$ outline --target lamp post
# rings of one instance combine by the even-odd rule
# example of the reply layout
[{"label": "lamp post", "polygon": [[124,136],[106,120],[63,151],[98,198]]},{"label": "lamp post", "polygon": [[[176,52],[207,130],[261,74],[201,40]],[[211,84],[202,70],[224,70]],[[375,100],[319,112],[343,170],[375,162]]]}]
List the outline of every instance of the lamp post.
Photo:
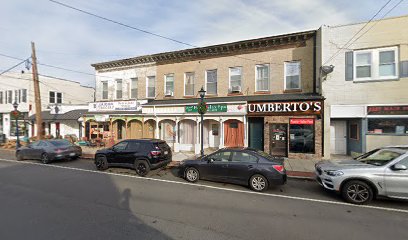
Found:
[{"label": "lamp post", "polygon": [[206,108],[204,100],[205,94],[206,92],[203,87],[197,92],[199,92],[200,98],[200,103],[198,109],[199,114],[200,112],[201,118],[201,148],[200,152],[201,156],[204,156],[203,138],[203,118],[206,111]]},{"label": "lamp post", "polygon": [[15,102],[13,104],[14,109],[14,113],[16,128],[16,137],[17,135],[16,144],[16,148],[17,150],[20,146],[19,134],[19,130],[18,121],[19,113],[17,109],[18,108],[18,104],[19,103]]}]

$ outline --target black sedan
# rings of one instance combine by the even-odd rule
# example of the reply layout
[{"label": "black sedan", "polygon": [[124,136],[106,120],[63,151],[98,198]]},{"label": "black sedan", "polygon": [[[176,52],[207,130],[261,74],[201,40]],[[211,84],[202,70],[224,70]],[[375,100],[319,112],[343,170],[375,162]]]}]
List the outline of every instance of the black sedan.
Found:
[{"label": "black sedan", "polygon": [[27,146],[19,148],[16,152],[16,156],[17,160],[32,159],[36,159],[40,160],[45,164],[49,163],[50,161],[64,159],[76,159],[82,155],[82,151],[81,147],[77,146],[66,140],[40,140],[29,144]]},{"label": "black sedan", "polygon": [[180,163],[180,175],[190,182],[195,182],[201,179],[217,181],[249,186],[252,190],[261,192],[262,191],[267,190],[270,185],[282,185],[286,183],[287,176],[283,163],[283,158],[273,157],[262,151],[249,148],[225,148],[195,160],[185,160]]}]

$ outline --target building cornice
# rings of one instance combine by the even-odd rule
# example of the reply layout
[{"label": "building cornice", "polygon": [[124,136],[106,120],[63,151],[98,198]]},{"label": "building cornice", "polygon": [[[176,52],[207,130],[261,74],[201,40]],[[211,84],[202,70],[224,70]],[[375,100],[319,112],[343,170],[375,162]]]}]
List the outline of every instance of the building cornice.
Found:
[{"label": "building cornice", "polygon": [[176,51],[147,55],[124,59],[92,64],[90,65],[96,69],[94,70],[101,71],[116,68],[122,69],[131,66],[135,66],[143,64],[153,63],[158,65],[182,62],[227,56],[250,53],[266,51],[274,49],[286,48],[289,46],[304,46],[306,42],[316,34],[315,30],[307,31],[275,36],[247,40],[210,46],[205,47],[188,49]]}]

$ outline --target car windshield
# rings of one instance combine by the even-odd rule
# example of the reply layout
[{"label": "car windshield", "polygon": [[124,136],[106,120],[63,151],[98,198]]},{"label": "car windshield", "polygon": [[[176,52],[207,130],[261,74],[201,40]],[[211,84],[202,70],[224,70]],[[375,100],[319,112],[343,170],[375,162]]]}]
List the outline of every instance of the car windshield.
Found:
[{"label": "car windshield", "polygon": [[50,141],[48,142],[57,147],[71,146],[72,144],[68,141],[63,140],[60,140],[56,141]]},{"label": "car windshield", "polygon": [[357,159],[357,160],[365,163],[374,165],[378,166],[382,166],[395,159],[402,155],[401,154],[401,153],[391,150],[387,149],[382,149],[369,154]]}]

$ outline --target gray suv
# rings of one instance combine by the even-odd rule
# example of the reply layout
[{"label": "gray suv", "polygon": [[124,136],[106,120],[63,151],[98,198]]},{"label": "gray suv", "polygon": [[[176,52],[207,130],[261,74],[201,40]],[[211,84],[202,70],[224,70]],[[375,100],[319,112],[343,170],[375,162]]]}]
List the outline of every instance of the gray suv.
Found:
[{"label": "gray suv", "polygon": [[392,146],[390,147],[379,148],[362,155],[352,160],[338,160],[320,161],[315,165],[316,177],[318,183],[327,189],[341,193],[342,197],[348,202],[356,204],[365,204],[370,202],[374,197],[379,196],[401,199],[408,199],[408,146]]}]

